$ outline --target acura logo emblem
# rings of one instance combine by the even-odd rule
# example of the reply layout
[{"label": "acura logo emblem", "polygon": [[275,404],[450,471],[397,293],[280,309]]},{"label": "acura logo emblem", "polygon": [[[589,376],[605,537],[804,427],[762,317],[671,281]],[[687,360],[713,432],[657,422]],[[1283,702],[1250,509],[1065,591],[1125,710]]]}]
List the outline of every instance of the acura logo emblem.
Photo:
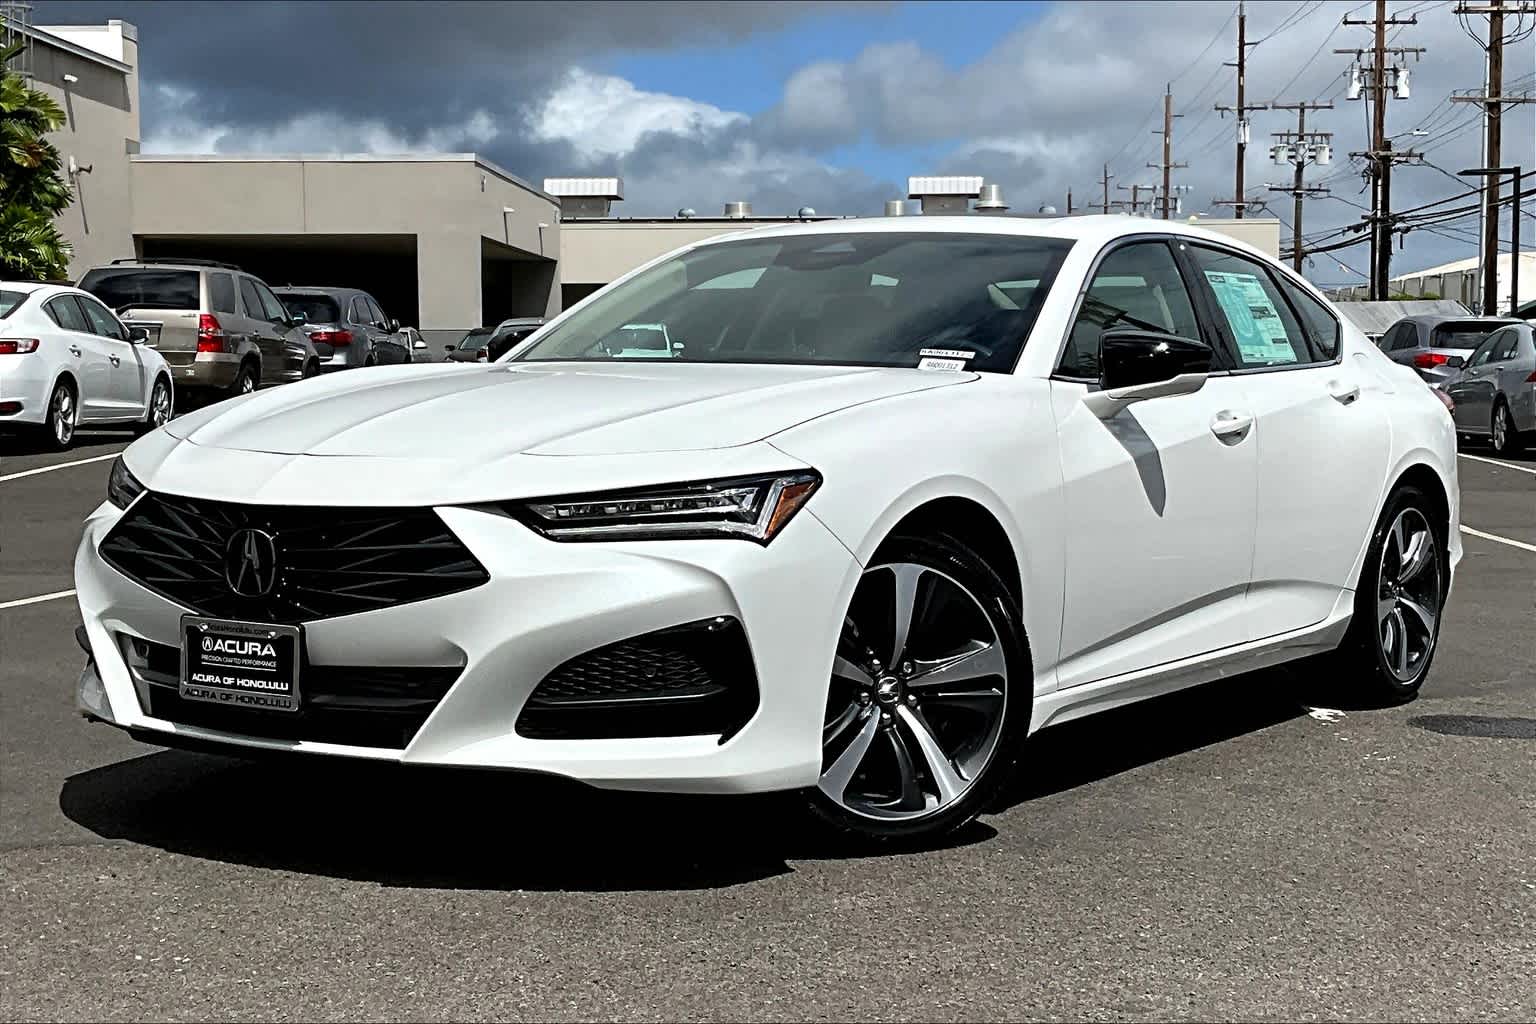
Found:
[{"label": "acura logo emblem", "polygon": [[259,529],[247,528],[235,532],[227,542],[224,558],[224,570],[226,582],[235,593],[248,597],[260,597],[269,594],[276,583],[277,563],[275,542],[271,535]]}]

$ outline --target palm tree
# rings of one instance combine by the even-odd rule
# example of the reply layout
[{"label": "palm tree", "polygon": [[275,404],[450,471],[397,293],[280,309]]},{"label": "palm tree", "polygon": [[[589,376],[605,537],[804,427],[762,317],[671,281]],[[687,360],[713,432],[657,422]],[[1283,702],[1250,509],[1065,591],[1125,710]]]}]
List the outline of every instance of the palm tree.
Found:
[{"label": "palm tree", "polygon": [[0,50],[0,276],[31,280],[65,278],[72,249],[55,227],[54,218],[73,202],[71,190],[60,175],[60,154],[46,136],[65,126],[65,113],[50,96],[29,87],[21,75],[9,70],[10,63],[21,51],[26,42],[19,40]]}]

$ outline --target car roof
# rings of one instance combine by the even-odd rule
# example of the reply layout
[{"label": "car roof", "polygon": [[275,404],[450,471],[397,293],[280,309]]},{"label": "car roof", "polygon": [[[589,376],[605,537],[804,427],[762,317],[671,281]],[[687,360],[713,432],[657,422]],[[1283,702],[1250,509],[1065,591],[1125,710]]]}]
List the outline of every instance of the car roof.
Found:
[{"label": "car roof", "polygon": [[49,282],[31,282],[0,280],[0,288],[12,291],[20,291],[45,297],[50,297],[57,294],[90,294],[69,284],[64,284]]},{"label": "car roof", "polygon": [[540,317],[520,317],[516,318],[508,318],[498,322],[495,329],[511,326],[536,326],[545,323],[547,319]]},{"label": "car roof", "polygon": [[322,294],[333,297],[350,296],[367,293],[360,289],[335,286],[307,286],[290,284],[281,286],[275,286],[271,289],[277,293],[299,293]]},{"label": "car roof", "polygon": [[1431,326],[1449,322],[1484,323],[1501,325],[1522,322],[1515,318],[1499,316],[1484,316],[1476,314],[1416,314],[1401,318],[1399,322],[1412,322],[1416,324]]}]

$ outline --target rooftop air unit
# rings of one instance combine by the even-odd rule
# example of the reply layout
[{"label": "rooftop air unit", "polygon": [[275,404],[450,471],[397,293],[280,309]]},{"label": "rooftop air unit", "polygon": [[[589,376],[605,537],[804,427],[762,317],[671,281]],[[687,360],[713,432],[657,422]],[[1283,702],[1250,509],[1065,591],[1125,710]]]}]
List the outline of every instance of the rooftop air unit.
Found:
[{"label": "rooftop air unit", "polygon": [[909,199],[916,199],[920,201],[922,213],[926,215],[964,213],[969,211],[969,201],[981,195],[984,179],[980,176],[918,176],[908,178]]},{"label": "rooftop air unit", "polygon": [[729,219],[747,219],[753,214],[750,202],[742,201],[725,202],[724,209],[724,216]]},{"label": "rooftop air unit", "polygon": [[601,218],[610,216],[612,202],[623,200],[623,179],[618,177],[601,178],[546,178],[543,182],[543,191],[560,199],[561,216],[571,218]]},{"label": "rooftop air unit", "polygon": [[983,213],[1001,213],[1006,211],[1010,208],[1003,198],[1001,186],[996,184],[986,184],[981,187],[975,207],[976,212]]}]

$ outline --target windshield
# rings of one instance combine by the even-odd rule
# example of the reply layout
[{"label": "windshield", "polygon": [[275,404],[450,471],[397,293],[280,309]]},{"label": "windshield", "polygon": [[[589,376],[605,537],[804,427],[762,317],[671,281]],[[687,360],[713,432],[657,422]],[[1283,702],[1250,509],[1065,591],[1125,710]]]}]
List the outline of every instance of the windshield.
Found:
[{"label": "windshield", "polygon": [[0,292],[0,319],[7,318],[28,296],[28,292],[4,290]]},{"label": "windshield", "polygon": [[1006,235],[919,232],[866,232],[742,240],[701,246],[656,266],[598,296],[513,358],[533,361],[673,358],[693,362],[761,362],[916,367],[924,358],[944,358],[955,368],[1010,372],[1071,243],[1064,240]]},{"label": "windshield", "polygon": [[128,307],[185,310],[200,309],[199,288],[199,273],[195,271],[123,268],[91,270],[81,281],[80,287],[94,295],[115,311]]},{"label": "windshield", "polygon": [[487,328],[473,330],[467,333],[458,346],[460,350],[473,351],[485,348],[494,330]]},{"label": "windshield", "polygon": [[1491,332],[1503,326],[1503,322],[1496,321],[1487,323],[1467,322],[1446,323],[1438,326],[1432,331],[1430,348],[1473,349],[1486,339]]},{"label": "windshield", "polygon": [[299,294],[285,293],[278,296],[291,315],[302,315],[308,323],[315,324],[339,323],[341,319],[339,307],[336,301],[330,297],[322,294]]}]

